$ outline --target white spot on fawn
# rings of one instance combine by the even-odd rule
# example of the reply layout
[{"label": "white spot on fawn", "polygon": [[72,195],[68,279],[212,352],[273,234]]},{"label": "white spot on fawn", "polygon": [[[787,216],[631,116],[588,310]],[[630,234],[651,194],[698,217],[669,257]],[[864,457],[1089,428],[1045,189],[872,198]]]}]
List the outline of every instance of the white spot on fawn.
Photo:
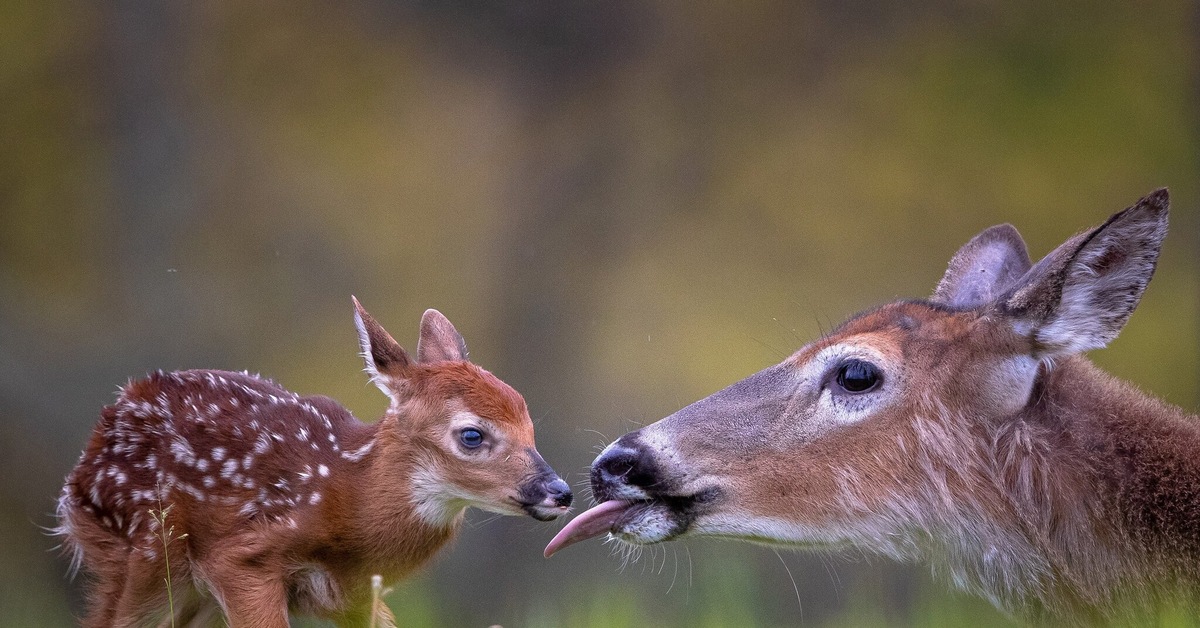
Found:
[{"label": "white spot on fawn", "polygon": [[343,458],[352,462],[357,462],[361,460],[370,452],[374,445],[374,441],[371,441],[361,447],[351,452],[345,452],[341,454]]},{"label": "white spot on fawn", "polygon": [[181,462],[185,464],[192,464],[195,459],[195,455],[189,443],[185,440],[181,438],[172,439],[170,450],[175,458],[176,462]]},{"label": "white spot on fawn", "polygon": [[329,468],[324,464],[318,464],[318,474],[323,477],[328,477],[330,473]]}]

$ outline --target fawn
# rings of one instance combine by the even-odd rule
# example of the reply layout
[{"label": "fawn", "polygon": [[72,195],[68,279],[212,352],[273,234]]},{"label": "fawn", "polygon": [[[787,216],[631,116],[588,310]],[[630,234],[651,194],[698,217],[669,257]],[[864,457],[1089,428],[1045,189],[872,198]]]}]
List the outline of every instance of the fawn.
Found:
[{"label": "fawn", "polygon": [[1200,424],[1196,418],[1100,371],[1080,354],[1114,340],[1133,311],[1152,276],[1167,228],[1168,192],[1163,188],[1093,229],[1077,234],[1033,266],[1018,232],[1007,224],[985,230],[958,251],[930,300],[900,301],[858,315],[781,362],[612,443],[593,463],[591,479],[597,506],[573,519],[547,547],[547,556],[573,542],[607,533],[629,543],[655,543],[686,535],[708,535],[811,548],[857,547],[901,560],[924,560],[955,586],[986,597],[1003,610],[1032,619],[1101,621],[1170,603],[1196,607],[1200,570]]},{"label": "fawn", "polygon": [[[372,610],[371,579],[377,573],[390,583],[418,569],[456,534],[467,506],[550,521],[568,510],[573,494],[535,450],[533,426],[522,396],[495,376],[468,361],[464,340],[445,317],[431,308],[422,318],[415,360],[355,300],[356,322],[368,374],[392,402],[378,424],[363,424],[330,398],[298,396],[265,379],[245,373],[199,370],[155,374],[123,386],[116,403],[105,408],[82,457],[67,479],[58,504],[59,529],[75,570],[82,563],[96,578],[86,626],[128,626],[163,621],[170,604],[178,621],[208,622],[221,610],[231,626],[286,627],[289,610],[321,616],[345,625],[395,625],[385,605]],[[164,580],[169,572],[175,595],[169,600]]]}]

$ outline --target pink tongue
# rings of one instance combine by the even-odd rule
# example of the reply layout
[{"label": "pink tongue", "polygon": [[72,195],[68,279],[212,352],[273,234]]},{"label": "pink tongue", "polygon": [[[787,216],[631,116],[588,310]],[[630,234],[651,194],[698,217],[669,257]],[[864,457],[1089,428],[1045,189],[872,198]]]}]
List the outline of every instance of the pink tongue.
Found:
[{"label": "pink tongue", "polygon": [[617,500],[611,500],[600,504],[580,514],[567,524],[549,543],[544,551],[544,556],[548,558],[555,553],[565,547],[581,541],[601,535],[610,531],[620,516],[630,507],[633,503]]}]

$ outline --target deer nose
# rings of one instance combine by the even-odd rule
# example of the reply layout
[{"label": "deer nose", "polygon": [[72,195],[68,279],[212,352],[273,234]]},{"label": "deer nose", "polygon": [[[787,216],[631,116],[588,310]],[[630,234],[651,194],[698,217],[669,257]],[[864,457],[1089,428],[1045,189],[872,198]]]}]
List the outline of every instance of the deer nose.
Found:
[{"label": "deer nose", "polygon": [[644,490],[657,484],[658,469],[651,453],[638,441],[635,432],[624,436],[611,446],[593,463],[591,477],[594,492],[597,498],[613,499],[626,498],[642,498],[646,496]]},{"label": "deer nose", "polygon": [[555,506],[564,507],[569,507],[573,501],[573,494],[570,488],[562,478],[555,477],[554,480],[545,485],[544,489],[546,492],[546,500],[552,502]]}]

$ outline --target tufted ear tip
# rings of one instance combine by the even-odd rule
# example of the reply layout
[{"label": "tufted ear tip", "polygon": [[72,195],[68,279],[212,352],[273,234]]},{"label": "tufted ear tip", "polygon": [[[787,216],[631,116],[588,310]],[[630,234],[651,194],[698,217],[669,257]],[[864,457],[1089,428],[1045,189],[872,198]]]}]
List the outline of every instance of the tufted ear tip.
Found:
[{"label": "tufted ear tip", "polygon": [[1170,200],[1169,189],[1166,187],[1161,187],[1139,200],[1135,207],[1139,207],[1143,206],[1149,209],[1165,211],[1169,209]]}]

